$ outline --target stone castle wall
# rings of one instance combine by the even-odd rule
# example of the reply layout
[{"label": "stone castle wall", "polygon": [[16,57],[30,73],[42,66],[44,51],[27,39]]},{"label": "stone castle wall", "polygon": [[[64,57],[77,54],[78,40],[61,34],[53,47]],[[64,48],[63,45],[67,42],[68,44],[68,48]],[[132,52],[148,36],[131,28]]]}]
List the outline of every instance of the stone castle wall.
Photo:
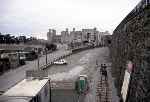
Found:
[{"label": "stone castle wall", "polygon": [[113,33],[111,47],[110,46],[111,54],[110,54],[112,61],[112,74],[115,78],[115,84],[118,90],[118,94],[120,97],[121,93],[121,89],[123,81],[124,74],[126,67],[126,65],[128,61],[132,61],[133,65],[134,65],[134,69],[131,75],[131,80],[129,88],[128,100],[126,101],[131,102],[149,102],[145,100],[149,99],[150,101],[150,52],[150,7],[148,6],[144,8],[139,10],[139,11],[132,13],[126,17],[116,29]]}]

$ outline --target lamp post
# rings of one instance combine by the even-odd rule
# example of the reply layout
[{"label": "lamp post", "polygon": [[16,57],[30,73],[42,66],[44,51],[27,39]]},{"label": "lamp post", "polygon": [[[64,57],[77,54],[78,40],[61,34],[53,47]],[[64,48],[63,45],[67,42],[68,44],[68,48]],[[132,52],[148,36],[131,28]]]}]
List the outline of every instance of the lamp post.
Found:
[{"label": "lamp post", "polygon": [[40,62],[38,61],[40,61],[39,57],[39,53],[37,51],[38,56],[37,54],[38,58],[37,60],[38,62],[38,70],[40,70]]},{"label": "lamp post", "polygon": [[46,68],[47,66],[47,48],[45,48],[46,56]]}]

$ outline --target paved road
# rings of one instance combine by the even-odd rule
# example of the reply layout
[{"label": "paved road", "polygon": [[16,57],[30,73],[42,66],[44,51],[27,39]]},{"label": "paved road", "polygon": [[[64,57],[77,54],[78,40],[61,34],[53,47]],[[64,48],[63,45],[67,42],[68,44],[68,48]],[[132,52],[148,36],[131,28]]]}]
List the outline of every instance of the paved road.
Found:
[{"label": "paved road", "polygon": [[[68,63],[68,65],[54,65],[49,68],[48,68],[44,71],[48,71],[49,77],[53,80],[59,81],[64,80],[72,80],[76,79],[78,75],[83,74],[87,74],[90,78],[92,77],[91,74],[94,73],[95,73],[96,67],[95,69],[96,65],[96,59],[99,63],[103,63],[105,62],[105,58],[108,56],[108,52],[107,50],[109,49],[103,48],[94,48],[96,49],[92,49],[80,52],[81,53],[74,54],[64,59],[66,59]],[[81,71],[77,71],[74,69],[77,69]]]},{"label": "paved road", "polygon": [[[18,82],[25,78],[25,71],[28,70],[33,69],[37,69],[37,60],[33,60],[35,61],[31,61],[29,62],[25,65],[15,69],[16,70],[11,70],[8,72],[7,72],[0,76],[0,91],[5,91],[7,90]],[[48,62],[52,61],[53,59],[61,56],[67,53],[68,53],[68,51],[62,50],[58,50],[58,51],[48,54]],[[43,57],[40,57],[40,66],[44,65],[46,63],[45,58],[45,56],[41,56]]]},{"label": "paved road", "polygon": [[51,98],[52,102],[77,102],[78,100],[78,96],[75,91],[70,89],[71,90],[66,90],[61,89],[57,90],[52,90],[52,94]]},{"label": "paved road", "polygon": [[[65,99],[64,97],[69,97],[65,100],[68,101],[69,99],[69,102],[74,102],[73,98],[68,95],[66,90],[63,91],[62,89],[66,89],[68,88],[71,92],[71,89],[74,89],[74,82],[76,79],[80,74],[84,74],[88,75],[90,84],[90,90],[87,96],[81,96],[82,101],[79,102],[96,102],[94,101],[95,99],[96,85],[96,81],[98,80],[96,77],[97,73],[96,62],[97,59],[98,64],[104,63],[106,62],[106,58],[108,58],[108,49],[106,48],[96,48],[94,49],[86,50],[68,57],[65,59],[68,61],[68,65],[56,65],[49,67],[51,68],[46,69],[47,72],[48,70],[49,76],[53,82],[55,86],[57,87],[52,90],[52,93],[54,90],[55,96],[60,96],[59,92],[57,91],[61,90],[61,93],[66,93],[64,94],[60,94],[62,95],[61,98],[63,98],[64,101]],[[71,86],[70,84],[65,86],[66,85],[59,85],[60,82],[65,82],[67,81],[72,82]],[[55,100],[51,102],[62,102],[60,98],[53,97],[53,100]],[[72,95],[78,96],[73,92],[72,90]],[[85,97],[84,99],[83,101],[83,97]],[[56,82],[59,81],[59,83]]]}]

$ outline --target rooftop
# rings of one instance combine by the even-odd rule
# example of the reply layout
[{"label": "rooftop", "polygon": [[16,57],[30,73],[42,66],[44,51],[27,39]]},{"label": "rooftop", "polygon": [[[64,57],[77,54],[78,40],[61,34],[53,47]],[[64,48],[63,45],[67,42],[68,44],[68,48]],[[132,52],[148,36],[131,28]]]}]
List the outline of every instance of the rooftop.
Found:
[{"label": "rooftop", "polygon": [[33,99],[29,97],[10,97],[4,96],[0,96],[0,102],[29,102],[29,101]]},{"label": "rooftop", "polygon": [[36,96],[48,81],[50,79],[44,79],[40,80],[38,79],[30,80],[30,81],[26,79],[23,80],[13,87],[4,93],[4,96],[15,96],[20,97],[18,96],[22,97],[27,96],[32,97]]}]

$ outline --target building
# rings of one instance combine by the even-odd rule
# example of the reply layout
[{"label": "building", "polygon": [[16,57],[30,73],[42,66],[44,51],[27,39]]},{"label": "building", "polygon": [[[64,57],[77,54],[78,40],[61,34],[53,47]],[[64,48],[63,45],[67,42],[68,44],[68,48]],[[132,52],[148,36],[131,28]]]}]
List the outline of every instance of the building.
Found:
[{"label": "building", "polygon": [[103,44],[103,35],[104,37],[103,32],[99,32],[97,36],[98,37],[97,40],[98,38],[97,44],[98,46],[102,46]]},{"label": "building", "polygon": [[47,32],[47,41],[48,39],[49,43],[53,43],[54,41],[54,39],[56,35],[56,30],[52,29],[49,29],[49,32]]},{"label": "building", "polygon": [[8,58],[0,58],[0,74],[4,74],[3,73],[11,68],[10,63]]},{"label": "building", "polygon": [[99,32],[98,35],[98,45],[103,46],[108,45],[108,42],[109,44],[111,40],[111,36],[109,32],[107,31],[103,32]]},{"label": "building", "polygon": [[61,43],[69,43],[70,39],[70,37],[69,32],[67,27],[66,30],[67,31],[62,31],[61,34]]},{"label": "building", "polygon": [[[23,80],[14,86],[4,93],[1,99],[0,98],[0,102],[6,102],[7,99],[7,102],[50,102],[50,86],[49,79],[45,78],[41,79],[31,79],[33,80],[25,79]],[[10,100],[15,100],[13,101]]]},{"label": "building", "polygon": [[73,43],[77,43],[75,42],[80,43],[82,42],[82,31],[75,31],[75,28],[72,29],[74,30],[70,32],[70,44],[72,42]]},{"label": "building", "polygon": [[73,40],[75,41],[73,42],[77,42],[82,43],[82,31],[75,31],[75,36]]},{"label": "building", "polygon": [[54,43],[61,43],[61,35],[56,35],[54,38]]},{"label": "building", "polygon": [[98,32],[96,28],[93,29],[82,29],[82,32],[83,36],[82,34],[83,41],[85,41],[93,44],[97,44],[98,42],[98,36],[99,30]]},{"label": "building", "polygon": [[[5,60],[8,65],[8,66],[5,66],[5,67],[4,66],[2,67],[1,65],[1,69],[3,69],[3,67],[5,68],[8,69],[6,68],[7,67],[9,66],[11,69],[17,68],[18,66],[20,66],[20,64],[19,61],[20,61],[19,56],[17,53],[14,52],[14,53],[3,53],[0,55],[0,63],[3,63],[5,65],[3,61]],[[6,61],[7,60],[7,61]]]},{"label": "building", "polygon": [[9,97],[1,95],[0,98],[0,102],[34,102],[36,101],[32,101],[32,98],[26,97]]}]

